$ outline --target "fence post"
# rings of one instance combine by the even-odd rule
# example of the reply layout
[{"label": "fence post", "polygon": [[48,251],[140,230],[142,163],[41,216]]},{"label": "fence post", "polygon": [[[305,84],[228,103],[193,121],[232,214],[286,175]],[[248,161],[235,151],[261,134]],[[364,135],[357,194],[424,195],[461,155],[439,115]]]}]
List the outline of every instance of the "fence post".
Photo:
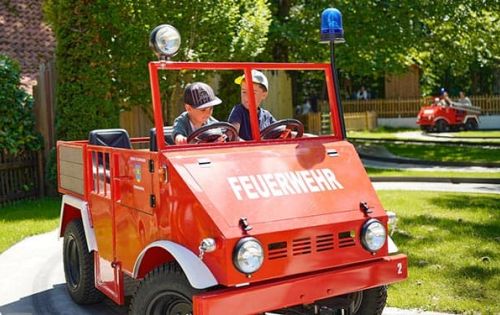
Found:
[{"label": "fence post", "polygon": [[45,195],[45,185],[44,166],[44,156],[43,152],[40,150],[38,151],[37,152],[37,162],[38,175],[39,197],[44,197]]}]

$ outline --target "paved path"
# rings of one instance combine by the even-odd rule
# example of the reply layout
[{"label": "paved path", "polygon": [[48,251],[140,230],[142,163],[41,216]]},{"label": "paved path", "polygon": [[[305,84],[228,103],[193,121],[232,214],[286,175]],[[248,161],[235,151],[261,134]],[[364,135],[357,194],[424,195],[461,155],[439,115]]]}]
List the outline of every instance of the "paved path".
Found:
[{"label": "paved path", "polygon": [[[127,308],[117,306],[108,299],[99,304],[88,306],[79,306],[72,301],[66,292],[62,260],[62,239],[57,238],[57,233],[54,231],[49,233],[28,238],[15,245],[0,255],[0,306],[0,315],[26,315],[30,314],[43,315],[86,315],[127,314]],[[390,307],[385,309],[383,315],[447,315],[443,313],[427,312],[416,310],[402,310]]]}]

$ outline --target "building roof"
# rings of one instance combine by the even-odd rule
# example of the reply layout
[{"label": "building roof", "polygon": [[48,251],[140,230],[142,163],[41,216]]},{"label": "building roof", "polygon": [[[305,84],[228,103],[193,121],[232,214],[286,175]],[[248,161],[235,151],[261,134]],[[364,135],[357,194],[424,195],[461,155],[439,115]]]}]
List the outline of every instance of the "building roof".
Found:
[{"label": "building roof", "polygon": [[36,83],[36,77],[41,64],[53,59],[55,48],[55,36],[50,28],[42,19],[42,0],[8,0],[4,1],[0,1],[0,54],[4,54],[18,61],[21,67],[21,80],[23,87],[30,93],[32,93],[32,88]]}]

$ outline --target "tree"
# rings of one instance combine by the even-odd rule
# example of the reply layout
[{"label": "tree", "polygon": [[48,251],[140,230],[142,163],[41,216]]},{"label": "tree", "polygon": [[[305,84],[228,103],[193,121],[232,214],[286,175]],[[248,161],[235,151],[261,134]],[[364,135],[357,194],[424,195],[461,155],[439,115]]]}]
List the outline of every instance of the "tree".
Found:
[{"label": "tree", "polygon": [[[251,60],[261,52],[267,40],[270,14],[264,0],[258,0],[251,4],[232,0],[209,0],[205,1],[169,0],[134,1],[130,0],[46,0],[44,8],[48,19],[55,31],[58,44],[56,51],[59,84],[58,84],[57,135],[59,139],[84,139],[90,129],[118,126],[118,110],[140,105],[146,112],[150,111],[151,100],[147,62],[156,59],[148,46],[149,33],[156,25],[167,23],[176,27],[181,34],[183,43],[176,59],[187,61]],[[167,92],[163,97],[168,106],[167,122],[171,123],[178,112],[177,104],[184,82],[205,78],[205,73],[163,72],[161,78],[162,89]]]},{"label": "tree", "polygon": [[[360,1],[338,0],[333,5],[342,12],[346,40],[346,44],[338,46],[336,64],[343,75],[382,77],[387,73],[401,73],[414,63],[422,70],[424,91],[427,92],[440,81],[447,72],[456,75],[470,75],[477,68],[497,67],[499,61],[500,49],[498,40],[500,33],[500,2],[492,0],[471,1],[467,0],[450,1],[446,0],[424,1],[400,0],[372,0]],[[318,45],[321,12],[332,5],[331,1],[320,0],[314,1],[296,0],[273,1],[271,5],[273,16],[265,58],[274,57],[279,61],[304,61],[323,62],[328,61],[328,48]],[[274,54],[278,47],[287,54]]]}]

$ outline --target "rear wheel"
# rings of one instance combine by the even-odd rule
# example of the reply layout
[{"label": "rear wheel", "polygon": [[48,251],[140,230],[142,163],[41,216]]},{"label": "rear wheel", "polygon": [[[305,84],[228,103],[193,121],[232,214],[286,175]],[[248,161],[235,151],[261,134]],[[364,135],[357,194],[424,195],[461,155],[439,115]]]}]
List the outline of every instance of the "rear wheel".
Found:
[{"label": "rear wheel", "polygon": [[159,267],[150,272],[140,283],[130,305],[129,314],[143,314],[188,315],[193,314],[192,295],[203,291],[192,288],[182,270],[177,263],[173,262]]},{"label": "rear wheel", "polygon": [[478,124],[476,120],[474,119],[468,119],[466,122],[465,126],[465,130],[477,130],[478,128]]},{"label": "rear wheel", "polygon": [[66,286],[72,299],[79,304],[92,304],[102,301],[104,296],[95,286],[95,282],[93,253],[89,252],[86,241],[83,225],[81,219],[75,219],[68,224],[64,233],[63,254],[64,269],[66,282]]},{"label": "rear wheel", "polygon": [[437,132],[444,132],[449,131],[449,126],[447,122],[445,120],[441,119],[437,121],[435,127]]}]

